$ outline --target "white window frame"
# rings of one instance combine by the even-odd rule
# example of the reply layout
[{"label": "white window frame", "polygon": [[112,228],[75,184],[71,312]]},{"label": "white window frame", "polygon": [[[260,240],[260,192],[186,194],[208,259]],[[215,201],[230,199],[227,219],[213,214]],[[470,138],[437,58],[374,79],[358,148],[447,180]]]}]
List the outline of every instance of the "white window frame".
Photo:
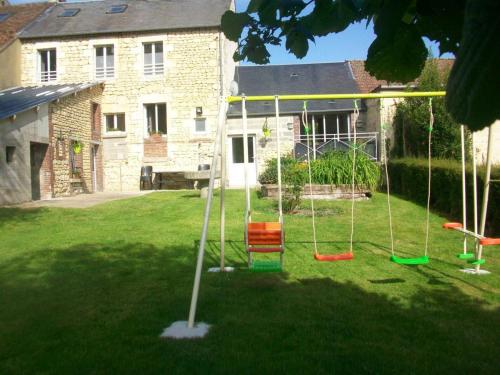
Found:
[{"label": "white window frame", "polygon": [[[52,82],[57,81],[58,71],[58,67],[57,48],[41,48],[37,49],[38,71],[38,81],[42,83]],[[50,57],[50,51],[55,51],[56,70],[51,72],[50,68],[51,62]],[[42,53],[47,53],[47,66],[49,70],[42,72]]]},{"label": "white window frame", "polygon": [[[165,59],[164,55],[165,47],[163,41],[148,41],[142,43],[143,65],[143,76],[148,77],[160,76],[164,74]],[[146,45],[151,45],[152,60],[152,64],[146,64],[145,54],[145,49]],[[156,63],[155,59],[156,55],[156,49],[158,44],[162,45],[162,63]]]},{"label": "white window frame", "polygon": [[[105,126],[105,130],[107,134],[111,134],[124,133],[126,132],[127,125],[126,124],[126,116],[124,112],[116,112],[114,113],[105,113],[104,116],[105,122],[104,120]],[[119,130],[118,127],[118,115],[123,115],[124,117],[124,121],[125,129],[123,130]],[[108,126],[107,120],[108,116],[113,116],[113,128],[116,130],[108,130]]]},{"label": "white window frame", "polygon": [[[205,117],[196,117],[194,120],[194,128],[193,130],[194,134],[201,135],[207,134],[208,132],[208,125],[207,118]],[[197,121],[200,121],[198,120],[203,120],[205,125],[205,129],[202,131],[198,131],[196,127]]]},{"label": "white window frame", "polygon": [[[116,52],[116,48],[114,44],[100,44],[98,45],[94,45],[94,74],[96,79],[104,79],[115,78]],[[103,48],[103,68],[97,68],[97,48]],[[107,64],[108,50],[109,46],[113,48],[113,66],[108,68]],[[101,72],[97,69],[102,70]]]},{"label": "white window frame", "polygon": [[[163,135],[161,136],[166,137],[168,133],[168,107],[166,102],[158,102],[156,103],[145,103],[143,104],[144,112],[144,119],[145,133],[147,137],[151,136],[153,134],[149,132],[148,126],[147,111],[147,106],[154,105],[155,107],[155,116],[156,122],[154,125],[154,129],[151,129],[156,133]],[[164,105],[165,107],[165,116],[166,132],[164,133],[159,133],[158,126],[158,117],[159,119],[158,112],[159,114],[158,107],[160,105]]]}]

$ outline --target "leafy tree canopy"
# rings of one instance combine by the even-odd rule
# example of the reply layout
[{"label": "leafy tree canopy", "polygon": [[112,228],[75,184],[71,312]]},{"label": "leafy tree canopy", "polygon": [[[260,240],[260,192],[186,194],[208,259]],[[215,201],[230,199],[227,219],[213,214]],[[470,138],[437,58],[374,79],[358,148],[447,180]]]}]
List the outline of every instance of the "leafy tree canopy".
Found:
[{"label": "leafy tree canopy", "polygon": [[500,23],[497,18],[500,13],[500,1],[496,0],[251,0],[245,12],[227,11],[222,18],[222,28],[227,38],[238,43],[238,48],[234,55],[235,61],[247,60],[259,64],[269,63],[268,45],[280,45],[283,41],[288,51],[301,59],[307,54],[310,42],[314,42],[316,37],[342,32],[351,24],[362,21],[373,22],[376,38],[368,50],[366,69],[377,78],[395,82],[408,82],[418,77],[424,66],[427,54],[423,36],[438,43],[441,54],[448,52],[455,54],[457,59],[448,84],[447,106],[456,120],[468,124],[473,131],[487,126],[500,117],[499,94],[500,75],[497,70],[500,59],[497,37],[500,33]]}]

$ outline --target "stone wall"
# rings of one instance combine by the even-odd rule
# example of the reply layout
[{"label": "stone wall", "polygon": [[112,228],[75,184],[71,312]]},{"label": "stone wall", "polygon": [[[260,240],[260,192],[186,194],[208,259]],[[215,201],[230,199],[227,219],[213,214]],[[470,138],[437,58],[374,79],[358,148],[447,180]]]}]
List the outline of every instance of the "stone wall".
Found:
[{"label": "stone wall", "polygon": [[[106,79],[102,100],[102,121],[106,114],[124,113],[126,130],[122,132],[107,132],[103,129],[104,186],[107,191],[134,191],[139,189],[140,168],[144,165],[152,165],[155,171],[175,171],[195,170],[200,161],[210,162],[213,150],[213,140],[216,130],[220,95],[223,84],[227,87],[234,74],[234,63],[231,58],[235,45],[224,40],[220,43],[221,33],[216,28],[159,33],[125,34],[91,38],[66,38],[62,40],[24,41],[22,48],[23,85],[37,84],[36,77],[37,50],[43,48],[57,48],[58,79],[56,83],[69,83],[84,82],[95,79],[94,66],[94,49],[96,45],[113,45],[115,53],[115,77]],[[145,139],[149,138],[146,127],[144,104],[167,103],[167,133],[164,137],[167,152],[162,154],[145,152]],[[164,74],[157,76],[144,76],[143,43],[163,42]],[[202,117],[206,119],[206,132],[195,133],[196,107],[202,107]],[[222,46],[224,50],[222,58],[223,65],[221,70],[219,52]]]},{"label": "stone wall", "polygon": [[[98,85],[92,88],[84,90],[79,93],[62,98],[59,102],[55,102],[50,105],[50,116],[52,131],[51,145],[54,149],[53,168],[53,194],[55,197],[69,195],[73,193],[73,188],[72,184],[81,185],[84,192],[93,192],[92,178],[91,157],[91,146],[100,142],[92,136],[93,108],[93,103],[100,104],[102,91],[102,87]],[[75,155],[76,161],[81,167],[80,184],[77,176],[72,175],[70,155],[71,155],[72,142],[76,141],[81,142],[83,146],[80,154]]]},{"label": "stone wall", "polygon": [[[33,109],[18,114],[13,118],[0,120],[0,205],[20,203],[32,200],[31,163],[30,147],[38,145],[46,147],[49,143],[49,124],[48,105],[40,105],[38,110]],[[46,173],[47,161],[45,157],[41,164],[40,176],[41,198],[50,198],[51,192],[46,189],[50,188],[50,177]],[[14,147],[13,160],[7,162],[6,153],[7,147]]]}]

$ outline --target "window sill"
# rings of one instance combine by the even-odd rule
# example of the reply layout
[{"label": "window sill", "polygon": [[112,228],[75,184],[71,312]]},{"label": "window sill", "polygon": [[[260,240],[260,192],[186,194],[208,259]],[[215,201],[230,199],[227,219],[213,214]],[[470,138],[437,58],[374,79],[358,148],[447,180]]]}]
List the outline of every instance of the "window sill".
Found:
[{"label": "window sill", "polygon": [[103,135],[103,139],[114,138],[125,138],[127,137],[127,133],[125,132],[114,132],[112,133],[106,133]]}]

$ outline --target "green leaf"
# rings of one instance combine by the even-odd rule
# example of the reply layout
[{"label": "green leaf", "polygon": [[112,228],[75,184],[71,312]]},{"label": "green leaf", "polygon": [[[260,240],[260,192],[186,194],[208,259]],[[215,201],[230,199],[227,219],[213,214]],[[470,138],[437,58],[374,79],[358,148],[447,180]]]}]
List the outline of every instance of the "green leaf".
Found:
[{"label": "green leaf", "polygon": [[248,13],[256,13],[265,1],[266,0],[251,0],[249,3],[249,4],[246,11]]},{"label": "green leaf", "polygon": [[286,46],[287,50],[291,52],[298,58],[303,58],[307,54],[308,48],[308,40],[307,36],[303,33],[297,31],[293,31],[287,35]]},{"label": "green leaf", "polygon": [[270,27],[275,27],[279,25],[278,14],[278,10],[280,5],[278,0],[268,0],[263,3],[260,7],[258,13],[259,19],[261,23],[265,26]]},{"label": "green leaf", "polygon": [[424,66],[428,52],[422,39],[413,26],[408,25],[401,23],[397,31],[391,34],[384,34],[378,36],[369,48],[365,67],[369,73],[380,79],[384,79],[389,81],[405,83],[413,80],[418,77]]},{"label": "green leaf", "polygon": [[221,21],[221,26],[224,33],[227,38],[232,41],[237,42],[241,36],[243,30],[246,25],[248,25],[251,20],[251,18],[248,14],[244,13],[236,13],[228,9],[223,15]]}]

